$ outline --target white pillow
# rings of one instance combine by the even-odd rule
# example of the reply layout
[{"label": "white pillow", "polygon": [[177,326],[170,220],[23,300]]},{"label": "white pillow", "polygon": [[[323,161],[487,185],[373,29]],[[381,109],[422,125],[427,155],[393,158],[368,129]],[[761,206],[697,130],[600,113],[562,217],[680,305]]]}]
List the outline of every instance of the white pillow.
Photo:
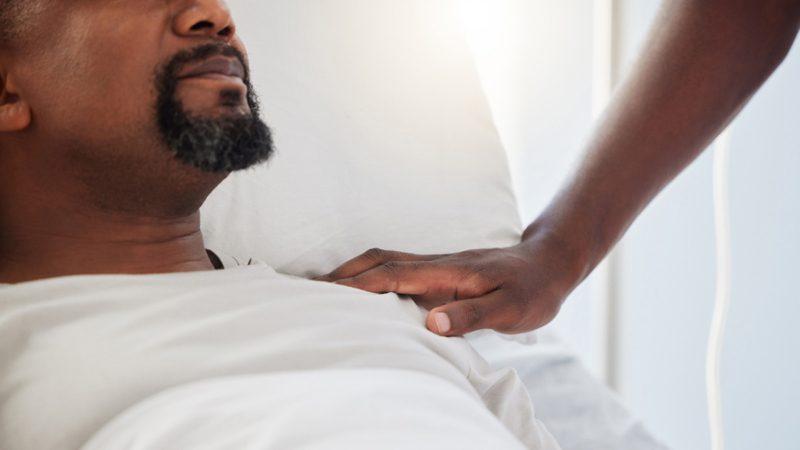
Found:
[{"label": "white pillow", "polygon": [[512,245],[520,241],[521,226],[512,189],[506,156],[498,138],[459,19],[455,2],[448,0],[231,0],[230,5],[250,54],[253,80],[259,92],[266,119],[275,133],[277,153],[268,165],[231,176],[211,196],[202,211],[207,246],[235,256],[256,257],[283,273],[304,276],[323,274],[372,247],[420,253],[447,253],[461,250]]}]

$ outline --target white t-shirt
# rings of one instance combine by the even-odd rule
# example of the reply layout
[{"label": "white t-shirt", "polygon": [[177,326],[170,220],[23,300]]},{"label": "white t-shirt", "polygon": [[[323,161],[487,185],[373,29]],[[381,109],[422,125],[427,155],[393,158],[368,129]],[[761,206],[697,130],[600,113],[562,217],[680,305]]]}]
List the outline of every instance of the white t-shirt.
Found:
[{"label": "white t-shirt", "polygon": [[376,295],[333,284],[316,282],[279,274],[264,264],[207,272],[152,275],[73,276],[0,287],[0,448],[4,450],[77,450],[110,421],[160,393],[186,385],[238,376],[333,370],[370,369],[412,371],[442,380],[461,391],[466,402],[487,411],[527,448],[552,450],[559,448],[543,425],[537,420],[523,384],[512,370],[492,371],[464,339],[439,337],[424,327],[426,313],[414,303],[392,294]]}]

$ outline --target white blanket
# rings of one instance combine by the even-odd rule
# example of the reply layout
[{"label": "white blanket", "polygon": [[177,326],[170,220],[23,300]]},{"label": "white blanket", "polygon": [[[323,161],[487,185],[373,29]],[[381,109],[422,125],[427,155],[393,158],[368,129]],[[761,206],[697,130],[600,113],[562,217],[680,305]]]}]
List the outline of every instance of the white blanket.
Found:
[{"label": "white blanket", "polygon": [[439,378],[417,372],[388,369],[345,369],[291,372],[203,382],[162,393],[127,412],[94,437],[84,450],[190,449],[194,450],[266,448],[299,450],[348,449],[352,450],[431,449],[523,449],[522,445],[485,409],[479,408],[457,388]]},{"label": "white blanket", "polygon": [[375,295],[343,287],[280,275],[264,265],[215,272],[141,276],[95,276],[71,277],[0,287],[0,447],[4,450],[46,450],[91,449],[143,449],[402,448],[503,448],[558,449],[558,445],[535,416],[523,384],[512,370],[492,371],[464,340],[438,337],[424,329],[425,313],[411,302],[392,295]]}]

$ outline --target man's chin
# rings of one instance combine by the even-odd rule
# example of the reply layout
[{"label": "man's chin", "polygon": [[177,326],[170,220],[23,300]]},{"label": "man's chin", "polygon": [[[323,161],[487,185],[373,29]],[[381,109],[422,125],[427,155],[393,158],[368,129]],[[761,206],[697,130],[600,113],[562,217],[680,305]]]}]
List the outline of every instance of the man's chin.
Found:
[{"label": "man's chin", "polygon": [[[164,142],[177,160],[206,172],[227,174],[234,171],[246,169],[267,160],[273,152],[273,145],[271,132],[266,124],[259,118],[257,101],[254,97],[242,98],[238,92],[230,91],[217,92],[216,102],[210,104],[208,98],[198,97],[181,99],[171,97],[169,92],[162,92],[159,98],[157,110],[158,127]],[[185,100],[195,100],[194,105]]]}]

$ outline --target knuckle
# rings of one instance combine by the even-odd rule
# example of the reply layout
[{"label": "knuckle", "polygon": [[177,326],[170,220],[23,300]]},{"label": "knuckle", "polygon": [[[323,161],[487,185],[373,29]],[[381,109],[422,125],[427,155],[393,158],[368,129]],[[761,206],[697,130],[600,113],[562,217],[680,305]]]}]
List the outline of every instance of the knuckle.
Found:
[{"label": "knuckle", "polygon": [[400,270],[400,263],[396,261],[388,261],[383,263],[382,263],[381,267],[384,272],[390,275],[397,275]]},{"label": "knuckle", "polygon": [[386,256],[386,252],[382,249],[378,248],[372,248],[363,253],[363,257],[370,260],[378,262],[384,260]]},{"label": "knuckle", "polygon": [[496,287],[498,283],[495,277],[491,274],[487,268],[480,266],[475,267],[467,267],[462,271],[459,283],[465,287],[468,287],[474,290],[487,290]]}]

